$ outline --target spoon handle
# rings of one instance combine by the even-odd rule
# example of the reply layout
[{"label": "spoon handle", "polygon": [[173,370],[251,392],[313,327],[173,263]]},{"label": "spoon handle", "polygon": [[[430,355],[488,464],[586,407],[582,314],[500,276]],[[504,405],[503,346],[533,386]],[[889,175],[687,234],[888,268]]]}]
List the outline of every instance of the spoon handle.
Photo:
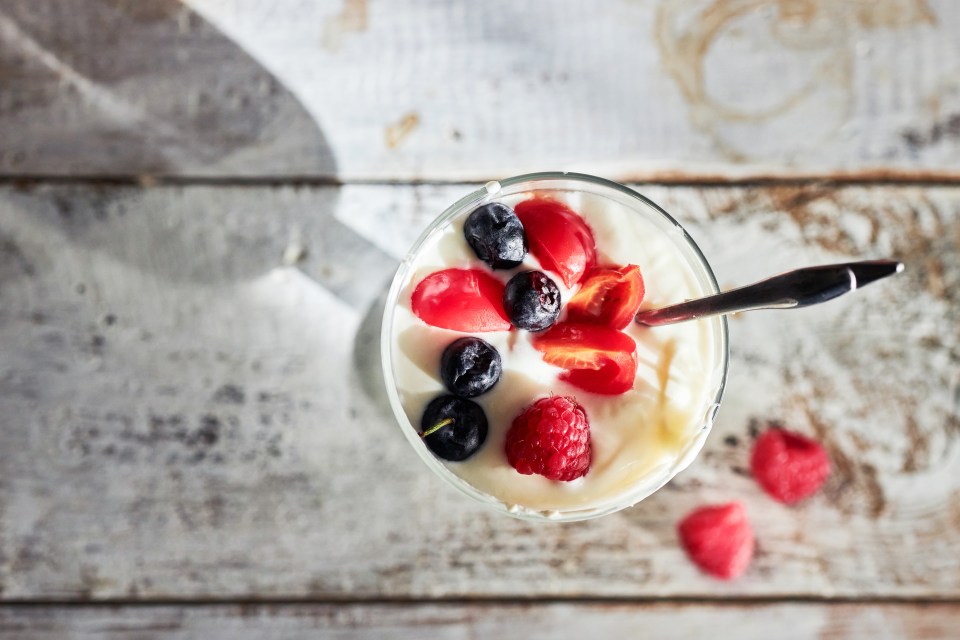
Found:
[{"label": "spoon handle", "polygon": [[877,280],[904,271],[903,263],[892,260],[873,260],[803,268],[787,272],[756,283],[704,298],[696,299],[662,308],[640,311],[634,319],[642,325],[655,326],[680,322],[715,315],[762,309],[787,309],[804,307],[825,302]]}]

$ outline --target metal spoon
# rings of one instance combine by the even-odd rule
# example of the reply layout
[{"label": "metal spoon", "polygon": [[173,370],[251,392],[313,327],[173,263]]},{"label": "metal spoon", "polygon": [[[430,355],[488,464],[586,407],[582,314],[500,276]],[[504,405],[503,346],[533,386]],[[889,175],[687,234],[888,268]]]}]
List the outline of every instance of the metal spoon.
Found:
[{"label": "metal spoon", "polygon": [[825,302],[878,280],[903,271],[905,264],[892,260],[873,260],[804,268],[787,272],[762,281],[726,292],[657,309],[643,310],[636,315],[635,320],[642,325],[655,326],[676,323],[709,316],[761,309],[784,309],[805,307]]}]

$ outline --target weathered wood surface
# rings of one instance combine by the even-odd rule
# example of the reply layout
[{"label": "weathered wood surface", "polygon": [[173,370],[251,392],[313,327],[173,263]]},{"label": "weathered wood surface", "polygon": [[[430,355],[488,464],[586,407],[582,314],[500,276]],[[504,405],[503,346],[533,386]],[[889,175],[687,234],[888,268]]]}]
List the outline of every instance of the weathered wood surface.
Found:
[{"label": "weathered wood surface", "polygon": [[[306,188],[41,186],[0,188],[0,598],[9,601],[36,599],[563,597],[763,596],[960,598],[960,188],[806,186],[745,189],[641,188],[687,224],[726,286],[802,264],[892,255],[908,263],[906,274],[815,310],[747,314],[731,321],[733,357],[728,392],[714,432],[699,460],[666,488],[635,508],[593,522],[540,527],[486,512],[436,480],[416,458],[385,408],[377,361],[378,297],[420,226],[473,186],[361,186]],[[777,420],[825,441],[837,468],[821,495],[794,509],[777,505],[763,495],[745,471],[753,431]],[[684,558],[673,535],[676,521],[695,504],[733,499],[746,502],[760,543],[754,565],[740,581],[723,585],[701,575]]]},{"label": "weathered wood surface", "polygon": [[339,1],[233,0],[6,0],[0,11],[0,175],[335,176],[343,180],[479,179],[547,169],[580,169],[622,179],[689,179],[789,176],[960,178],[960,5],[949,0],[694,0],[585,0],[451,3],[444,0]]},{"label": "weathered wood surface", "polygon": [[417,604],[373,605],[265,605],[47,608],[23,607],[0,608],[0,637],[21,640],[153,639],[160,638],[176,640],[228,638],[232,640],[279,640],[320,633],[324,639],[438,639],[490,638],[529,640],[589,637],[664,640],[710,637],[767,640],[774,634],[778,640],[939,639],[954,638],[960,621],[960,609],[955,605],[765,604],[751,605],[651,604],[563,604],[541,605]]}]

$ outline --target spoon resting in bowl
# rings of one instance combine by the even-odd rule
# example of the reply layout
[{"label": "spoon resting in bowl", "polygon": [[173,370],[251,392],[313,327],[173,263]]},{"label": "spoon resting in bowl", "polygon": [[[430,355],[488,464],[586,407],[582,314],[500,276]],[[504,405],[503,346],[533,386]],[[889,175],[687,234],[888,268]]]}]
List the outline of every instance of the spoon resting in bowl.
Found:
[{"label": "spoon resting in bowl", "polygon": [[634,318],[637,323],[648,326],[666,325],[716,315],[763,309],[788,309],[805,307],[825,302],[879,280],[903,271],[904,263],[892,260],[870,260],[797,269],[733,290],[656,309],[641,310]]}]

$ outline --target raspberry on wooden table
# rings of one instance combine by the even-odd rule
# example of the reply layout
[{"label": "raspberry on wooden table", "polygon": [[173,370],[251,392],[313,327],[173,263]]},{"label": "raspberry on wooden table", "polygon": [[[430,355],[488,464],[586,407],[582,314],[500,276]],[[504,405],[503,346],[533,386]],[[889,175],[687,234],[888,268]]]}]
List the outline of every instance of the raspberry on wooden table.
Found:
[{"label": "raspberry on wooden table", "polygon": [[715,577],[725,580],[736,578],[744,572],[752,560],[754,548],[754,537],[744,506],[738,502],[731,502],[726,504],[701,507],[688,514],[678,525],[678,533],[683,547],[690,559],[703,571]]},{"label": "raspberry on wooden table", "polygon": [[830,474],[831,466],[829,458],[825,450],[818,442],[793,432],[777,428],[770,428],[759,437],[754,446],[750,463],[753,476],[764,490],[773,498],[785,504],[794,504],[816,493]]}]

